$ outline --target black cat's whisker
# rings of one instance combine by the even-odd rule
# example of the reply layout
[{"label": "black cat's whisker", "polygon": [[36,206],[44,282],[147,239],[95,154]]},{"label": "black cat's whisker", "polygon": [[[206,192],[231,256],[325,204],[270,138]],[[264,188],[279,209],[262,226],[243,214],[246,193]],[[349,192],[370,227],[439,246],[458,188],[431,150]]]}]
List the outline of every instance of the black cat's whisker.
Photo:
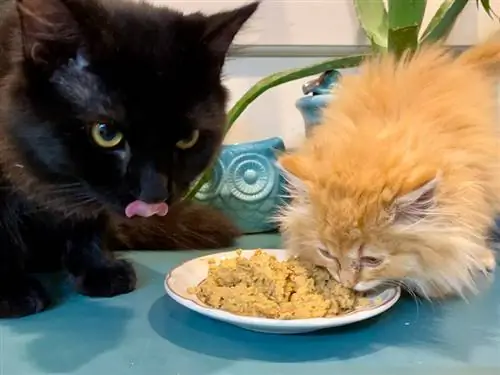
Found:
[{"label": "black cat's whisker", "polygon": [[177,245],[177,247],[187,249],[193,249],[191,248],[193,247],[189,246],[189,242],[185,240],[183,236],[178,237],[177,235],[173,240]]},{"label": "black cat's whisker", "polygon": [[93,203],[97,203],[98,201],[93,197],[87,197],[89,198],[79,200],[72,203],[64,206],[64,210],[66,215],[70,216],[78,212],[80,208],[89,205]]},{"label": "black cat's whisker", "polygon": [[67,192],[63,193],[59,192],[54,192],[50,194],[46,193],[45,197],[46,197],[44,204],[38,206],[49,207],[53,204],[59,204],[62,202],[67,201],[71,201],[80,200],[88,197],[88,196],[81,192],[76,191],[74,192]]},{"label": "black cat's whisker", "polygon": [[205,242],[211,243],[215,245],[217,244],[217,241],[214,239],[207,236],[200,235],[200,234],[192,230],[188,230],[190,231],[184,231],[186,232],[182,233],[188,237],[190,236],[192,238],[207,241]]},{"label": "black cat's whisker", "polygon": [[86,189],[81,185],[75,185],[71,186],[55,186],[45,190],[49,194],[56,193],[72,192],[85,191]]},{"label": "black cat's whisker", "polygon": [[65,187],[78,186],[82,186],[82,182],[76,181],[75,182],[67,183],[62,183],[54,185],[54,186],[61,187]]},{"label": "black cat's whisker", "polygon": [[[185,249],[193,249],[193,240],[192,242],[193,237],[191,237],[190,238],[189,233],[183,233],[183,235],[179,237],[177,237],[176,235],[175,240],[178,244],[182,244]],[[195,235],[194,239],[199,239],[203,240],[206,239],[202,236],[200,236],[196,237]],[[210,243],[213,243],[213,240],[211,240]]]},{"label": "black cat's whisker", "polygon": [[68,187],[64,188],[56,188],[45,191],[48,193],[46,194],[57,194],[64,193],[68,194],[72,193],[81,192],[83,189],[80,187]]},{"label": "black cat's whisker", "polygon": [[51,206],[56,205],[63,206],[66,212],[75,210],[91,203],[98,202],[96,198],[88,195],[88,193],[84,192],[80,191],[60,193],[55,193],[51,196],[47,193],[47,198],[44,203],[30,209],[30,212],[34,213],[50,209]]},{"label": "black cat's whisker", "polygon": [[170,236],[168,237],[172,239],[173,243],[174,241],[177,245],[177,247],[187,249],[192,249],[192,246],[189,245],[190,242],[188,238],[190,237],[185,235],[188,233],[184,232],[181,232],[183,233],[176,233],[176,235],[174,236]]}]

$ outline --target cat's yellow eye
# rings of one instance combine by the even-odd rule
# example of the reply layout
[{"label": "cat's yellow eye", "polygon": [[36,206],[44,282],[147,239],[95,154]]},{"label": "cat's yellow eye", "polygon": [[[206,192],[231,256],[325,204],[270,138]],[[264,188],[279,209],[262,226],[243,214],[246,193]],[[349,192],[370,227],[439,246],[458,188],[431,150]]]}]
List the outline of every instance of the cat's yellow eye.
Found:
[{"label": "cat's yellow eye", "polygon": [[111,148],[115,147],[121,143],[124,137],[122,133],[115,129],[112,125],[102,122],[98,122],[92,125],[90,133],[93,140],[99,147],[106,148]]},{"label": "cat's yellow eye", "polygon": [[194,130],[191,134],[190,138],[178,141],[176,144],[176,147],[183,150],[189,149],[193,147],[197,142],[199,138],[199,130]]}]

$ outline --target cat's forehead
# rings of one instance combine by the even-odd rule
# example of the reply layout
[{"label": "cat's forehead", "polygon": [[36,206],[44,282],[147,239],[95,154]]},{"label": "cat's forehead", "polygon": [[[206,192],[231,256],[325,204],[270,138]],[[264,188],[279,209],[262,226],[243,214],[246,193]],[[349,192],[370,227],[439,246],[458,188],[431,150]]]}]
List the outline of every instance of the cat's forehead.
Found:
[{"label": "cat's forehead", "polygon": [[129,90],[126,96],[138,99],[148,97],[153,97],[158,100],[175,96],[191,94],[196,96],[196,92],[203,92],[205,87],[218,78],[215,70],[210,67],[208,62],[200,66],[198,57],[203,56],[202,52],[185,53],[184,55],[177,54],[173,51],[169,52],[156,53],[146,48],[142,50],[123,50],[112,53],[105,58],[92,58],[91,68],[108,86],[118,90]]},{"label": "cat's forehead", "polygon": [[334,248],[341,249],[348,249],[355,246],[362,238],[362,230],[354,224],[347,222],[342,222],[339,220],[323,220],[318,229],[320,237],[327,243],[331,244]]},{"label": "cat's forehead", "polygon": [[202,118],[205,112],[217,113],[225,98],[225,93],[218,81],[211,85],[207,85],[208,73],[200,68],[196,75],[189,69],[168,69],[168,65],[163,66],[146,54],[128,60],[115,57],[95,61],[85,50],[79,50],[77,55],[54,72],[51,81],[61,95],[74,106],[83,117],[89,116],[88,120],[96,120],[92,117],[110,118],[120,123],[132,125],[140,123],[142,129],[156,128],[159,123],[174,122],[176,127],[182,127],[182,122],[186,123],[191,118]]},{"label": "cat's forehead", "polygon": [[343,247],[349,247],[365,238],[366,232],[372,231],[377,225],[378,220],[380,216],[381,208],[377,203],[369,199],[362,199],[359,197],[344,197],[340,199],[331,198],[327,200],[323,194],[321,199],[313,199],[314,210],[319,224],[319,230],[321,235],[330,239]]},{"label": "cat's forehead", "polygon": [[213,53],[202,39],[204,22],[194,22],[170,10],[140,6],[128,6],[113,13],[109,18],[104,40],[97,40],[87,47],[87,52],[91,70],[97,73],[107,86],[122,90],[128,90],[127,96],[135,99],[146,98],[150,101],[160,95],[159,99],[176,95],[183,95],[201,90],[219,78],[218,62],[212,57]]}]

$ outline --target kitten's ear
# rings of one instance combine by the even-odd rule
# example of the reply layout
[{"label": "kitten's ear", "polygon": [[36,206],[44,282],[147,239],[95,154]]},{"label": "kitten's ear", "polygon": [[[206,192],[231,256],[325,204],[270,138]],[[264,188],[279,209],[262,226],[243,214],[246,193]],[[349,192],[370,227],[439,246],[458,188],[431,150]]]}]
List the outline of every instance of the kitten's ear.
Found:
[{"label": "kitten's ear", "polygon": [[256,11],[261,1],[256,1],[236,9],[219,13],[212,15],[207,18],[205,32],[202,40],[207,44],[210,50],[223,62],[231,44],[236,35],[247,21]]},{"label": "kitten's ear", "polygon": [[52,62],[59,57],[68,57],[63,55],[70,54],[70,48],[74,53],[80,37],[79,27],[72,14],[66,5],[66,0],[17,0],[17,7],[20,21],[23,47],[25,58],[32,61],[37,64],[47,64]]},{"label": "kitten's ear", "polygon": [[396,198],[393,204],[394,222],[397,223],[412,223],[424,218],[429,215],[430,211],[435,207],[436,203],[435,199],[435,195],[440,179],[438,175],[436,177],[426,182],[416,189],[400,197]]},{"label": "kitten's ear", "polygon": [[292,186],[299,190],[306,190],[308,177],[307,170],[308,170],[307,166],[305,162],[301,157],[291,154],[285,154],[278,158],[276,163],[277,167],[282,171],[285,178]]}]

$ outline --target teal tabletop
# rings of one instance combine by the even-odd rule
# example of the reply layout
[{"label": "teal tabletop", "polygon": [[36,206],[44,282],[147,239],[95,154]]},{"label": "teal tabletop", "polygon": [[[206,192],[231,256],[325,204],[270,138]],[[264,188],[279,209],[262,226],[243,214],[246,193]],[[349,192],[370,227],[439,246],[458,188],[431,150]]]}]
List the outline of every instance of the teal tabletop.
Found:
[{"label": "teal tabletop", "polygon": [[[496,282],[484,293],[467,301],[450,301],[431,304],[406,298],[397,303],[394,308],[377,318],[340,329],[334,329],[306,335],[288,336],[258,334],[209,319],[187,310],[166,296],[163,287],[164,276],[173,267],[188,259],[205,254],[199,251],[173,252],[134,252],[123,254],[134,262],[140,281],[139,289],[131,294],[110,299],[90,299],[72,293],[70,285],[51,279],[45,281],[54,285],[51,289],[58,300],[57,306],[40,314],[17,320],[0,321],[0,375],[33,375],[56,374],[115,375],[135,374],[168,375],[264,375],[399,374],[500,374],[500,282]],[[257,235],[242,238],[239,245],[245,248],[265,247],[278,248],[281,240],[275,235]]]}]

